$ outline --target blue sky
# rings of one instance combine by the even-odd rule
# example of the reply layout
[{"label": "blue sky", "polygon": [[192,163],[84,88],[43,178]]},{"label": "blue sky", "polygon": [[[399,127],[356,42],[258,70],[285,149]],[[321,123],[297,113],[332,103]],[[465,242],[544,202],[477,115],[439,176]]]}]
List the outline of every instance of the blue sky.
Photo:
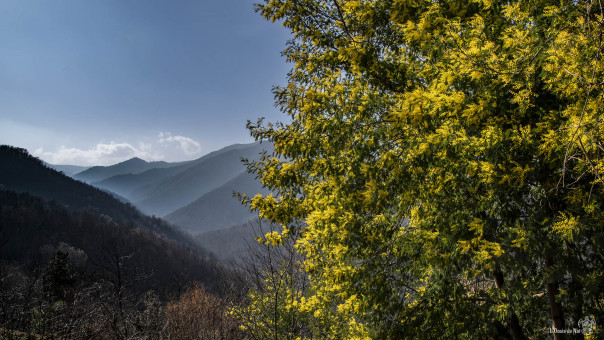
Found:
[{"label": "blue sky", "polygon": [[254,12],[251,0],[17,0],[2,0],[0,6],[0,143],[22,147],[46,161],[55,164],[100,165],[112,164],[135,156],[148,160],[176,161],[195,158],[227,145],[252,141],[245,127],[245,122],[263,116],[272,121],[285,119],[273,105],[272,85],[285,85],[288,66],[280,54],[288,38],[288,32],[277,23],[270,23]]}]

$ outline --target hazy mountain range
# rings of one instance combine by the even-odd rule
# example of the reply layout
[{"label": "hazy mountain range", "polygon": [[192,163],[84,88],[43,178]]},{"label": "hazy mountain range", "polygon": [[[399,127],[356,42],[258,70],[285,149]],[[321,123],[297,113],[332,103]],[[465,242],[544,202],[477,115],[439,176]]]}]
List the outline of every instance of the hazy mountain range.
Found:
[{"label": "hazy mountain range", "polygon": [[110,166],[96,166],[74,175],[75,179],[82,180],[102,189],[110,191],[126,199],[146,214],[162,217],[193,234],[197,234],[212,230],[222,229],[244,223],[253,215],[232,196],[234,191],[251,193],[266,192],[255,179],[253,175],[248,174],[241,158],[257,159],[259,155],[269,144],[252,143],[232,145],[192,161],[176,163],[150,162],[135,158]]},{"label": "hazy mountain range", "polygon": [[248,222],[254,215],[233,196],[233,192],[241,192],[253,196],[258,193],[268,194],[268,190],[262,188],[260,183],[255,179],[253,174],[242,172],[226,183],[201,196],[192,202],[181,208],[165,216],[164,219],[194,234],[215,230],[221,230],[227,227],[244,224]]},{"label": "hazy mountain range", "polygon": [[[208,154],[198,159],[180,163],[150,162],[135,158],[110,166],[94,166],[73,174],[73,178],[86,182],[100,189],[114,193],[118,198],[127,200],[146,214],[158,216],[192,234],[205,248],[209,248],[223,258],[243,254],[245,250],[245,243],[253,239],[253,233],[248,231],[250,222],[256,215],[252,213],[233,196],[233,192],[242,192],[252,196],[258,193],[269,193],[254,176],[248,173],[241,159],[257,159],[264,150],[272,151],[272,145],[267,143],[253,143],[232,145]],[[65,165],[50,165],[58,169],[74,170]],[[225,244],[223,248],[220,243],[219,239]]]},{"label": "hazy mountain range", "polygon": [[[175,163],[159,162],[147,162],[137,157],[111,166],[82,167],[69,165],[49,165],[30,156],[19,156],[25,150],[4,146],[0,168],[0,188],[29,193],[44,199],[58,201],[72,210],[92,208],[115,219],[128,222],[136,215],[138,224],[147,217],[122,202],[128,202],[143,213],[160,217],[196,237],[196,243],[215,252],[224,259],[245,253],[245,244],[254,238],[248,224],[255,216],[233,196],[234,192],[246,193],[250,196],[269,193],[254,176],[248,173],[242,158],[251,160],[258,159],[264,150],[272,151],[272,145],[268,143],[252,143],[231,145],[195,160]],[[53,169],[60,171],[72,178],[57,173]],[[95,190],[86,183],[101,190]],[[162,231],[153,230],[163,235]]]},{"label": "hazy mountain range", "polygon": [[[163,168],[177,165],[179,163],[169,163],[161,161],[157,162],[148,162],[136,157],[111,166],[96,166],[84,169],[83,171],[77,172],[71,172],[75,175],[74,177],[82,181],[89,183],[100,181],[110,177],[127,173],[137,174],[153,168]],[[62,165],[54,165],[57,167],[69,167]]]}]

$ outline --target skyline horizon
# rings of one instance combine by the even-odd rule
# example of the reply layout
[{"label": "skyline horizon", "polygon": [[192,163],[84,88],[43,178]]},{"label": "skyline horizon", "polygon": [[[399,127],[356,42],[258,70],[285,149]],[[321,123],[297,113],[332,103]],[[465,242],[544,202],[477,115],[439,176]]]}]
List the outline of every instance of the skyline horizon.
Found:
[{"label": "skyline horizon", "polygon": [[18,145],[4,144],[0,144],[0,146],[6,145],[6,146],[25,149],[31,156],[38,158],[45,163],[54,166],[74,166],[88,168],[99,166],[106,167],[111,166],[130,161],[134,159],[139,159],[144,161],[148,163],[159,162],[172,163],[176,163],[194,161],[204,157],[214,152],[222,150],[222,149],[238,145],[243,145],[241,146],[249,145],[257,143],[270,143],[267,141],[255,141],[251,140],[253,141],[247,142],[236,143],[224,145],[214,149],[208,150],[206,152],[202,152],[197,156],[187,159],[173,161],[169,161],[164,159],[151,159],[142,157],[137,155],[131,156],[125,156],[128,158],[124,158],[111,163],[103,164],[89,164],[85,165],[81,164],[63,163],[56,163],[50,162],[42,157],[38,155],[33,151]]}]

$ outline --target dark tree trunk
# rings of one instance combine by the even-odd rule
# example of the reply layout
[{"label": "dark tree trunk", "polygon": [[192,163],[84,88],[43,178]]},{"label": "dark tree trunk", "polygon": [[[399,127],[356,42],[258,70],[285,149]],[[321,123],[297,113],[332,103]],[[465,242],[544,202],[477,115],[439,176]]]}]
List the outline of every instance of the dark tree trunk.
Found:
[{"label": "dark tree trunk", "polygon": [[[512,311],[509,320],[509,324],[511,335],[514,340],[521,340],[525,339],[524,335],[523,335],[521,326],[518,318],[514,311]],[[495,282],[496,286],[499,290],[503,290],[504,280],[504,274],[500,271],[496,271],[494,274]]]},{"label": "dark tree trunk", "polygon": [[[552,281],[548,278],[546,287],[553,323],[553,328],[561,330],[565,328],[565,322],[563,316],[563,312],[562,307],[560,303],[556,301],[556,297],[559,293],[559,287],[557,282]],[[545,263],[546,271],[553,267],[553,261],[551,257],[547,257]],[[554,333],[554,340],[561,340],[565,338],[563,333]]]}]

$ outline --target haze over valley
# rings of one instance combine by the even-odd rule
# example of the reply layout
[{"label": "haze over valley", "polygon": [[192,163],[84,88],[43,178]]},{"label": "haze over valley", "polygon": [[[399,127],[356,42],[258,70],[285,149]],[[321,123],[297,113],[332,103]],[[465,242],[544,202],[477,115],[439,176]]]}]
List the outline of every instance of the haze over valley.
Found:
[{"label": "haze over valley", "polygon": [[[243,256],[246,250],[246,242],[253,240],[253,233],[246,231],[256,215],[240,202],[233,194],[244,193],[253,196],[258,193],[267,194],[268,192],[254,176],[248,173],[242,159],[257,160],[263,151],[270,151],[270,143],[252,143],[250,144],[236,144],[215,151],[191,161],[169,163],[165,162],[147,162],[139,158],[134,158],[109,166],[80,167],[67,165],[48,165],[80,181],[85,182],[133,205],[145,214],[162,218],[180,229],[194,236],[203,246],[219,250],[222,260],[229,261],[238,256]],[[215,242],[216,236],[228,241],[232,244],[224,246]],[[214,240],[210,242],[204,242],[204,233],[211,232]]]}]

